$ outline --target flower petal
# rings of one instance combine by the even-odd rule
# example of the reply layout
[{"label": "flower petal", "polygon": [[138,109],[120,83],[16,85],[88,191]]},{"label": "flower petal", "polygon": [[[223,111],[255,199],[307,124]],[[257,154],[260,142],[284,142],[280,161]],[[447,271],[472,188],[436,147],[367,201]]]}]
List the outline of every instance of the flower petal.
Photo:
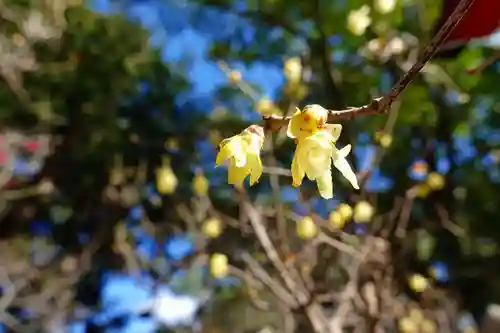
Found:
[{"label": "flower petal", "polygon": [[333,198],[333,185],[332,181],[331,170],[329,169],[324,171],[323,172],[323,173],[316,179],[318,190],[321,196],[325,199],[329,199]]},{"label": "flower petal", "polygon": [[251,153],[253,154],[249,154],[248,158],[250,170],[250,186],[251,186],[258,182],[262,174],[263,170],[262,161],[261,163],[260,157],[258,153],[257,154]]},{"label": "flower petal", "polygon": [[301,166],[297,156],[297,152],[296,152],[292,161],[291,171],[293,183],[291,184],[295,187],[296,187],[300,186],[305,175],[305,173],[302,167]]},{"label": "flower petal", "polygon": [[308,144],[312,144],[313,145],[322,147],[324,149],[330,150],[332,147],[334,141],[329,132],[322,130],[323,131],[318,131],[311,135],[305,138],[303,141],[308,142]]},{"label": "flower petal", "polygon": [[221,147],[216,157],[216,166],[219,166],[225,162],[229,157],[229,151],[226,146],[222,147]]},{"label": "flower petal", "polygon": [[313,149],[306,153],[308,154],[306,167],[305,171],[307,176],[310,180],[314,180],[320,176],[326,170],[331,170],[331,158],[329,154],[325,152],[318,148]]},{"label": "flower petal", "polygon": [[296,138],[299,136],[301,127],[302,120],[301,115],[301,111],[297,108],[296,107],[296,111],[292,116],[288,124],[287,131],[287,136],[290,138]]},{"label": "flower petal", "polygon": [[231,159],[230,162],[228,170],[228,183],[235,186],[240,187],[241,187],[245,178],[249,173],[250,170],[247,166],[243,167],[237,167],[234,159]]},{"label": "flower petal", "polygon": [[245,166],[247,162],[247,150],[249,149],[248,144],[243,138],[241,135],[237,140],[235,140],[229,144],[231,150],[231,154],[235,161],[235,165],[240,168]]},{"label": "flower petal", "polygon": [[225,139],[219,144],[219,152],[216,158],[216,166],[220,166],[225,161],[231,157],[241,153],[242,147],[243,142],[240,135],[235,135],[235,136]]},{"label": "flower petal", "polygon": [[348,156],[351,151],[352,147],[350,144],[348,144],[337,152],[338,156],[345,158]]},{"label": "flower petal", "polygon": [[327,131],[331,134],[333,141],[335,141],[335,142],[339,139],[342,129],[342,125],[340,124],[327,124],[326,127]]},{"label": "flower petal", "polygon": [[[357,178],[351,167],[348,162],[347,159],[339,155],[334,161],[334,165],[341,173],[351,184],[355,189],[359,190],[359,186],[358,183]],[[346,148],[344,147],[339,153],[344,149]]]}]

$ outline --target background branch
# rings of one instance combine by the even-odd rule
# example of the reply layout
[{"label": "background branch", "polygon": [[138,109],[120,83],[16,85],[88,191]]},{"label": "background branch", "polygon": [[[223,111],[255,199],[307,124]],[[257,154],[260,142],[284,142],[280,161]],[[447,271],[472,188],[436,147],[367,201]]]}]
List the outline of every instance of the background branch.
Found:
[{"label": "background branch", "polygon": [[[475,0],[461,0],[459,4],[445,23],[433,39],[429,42],[424,51],[419,57],[416,62],[392,88],[389,92],[382,97],[373,99],[369,104],[358,107],[353,107],[343,110],[331,110],[327,121],[334,123],[343,120],[351,119],[358,116],[385,114],[389,109],[394,101],[404,90],[408,85],[417,75],[424,66],[434,55],[473,4]],[[266,116],[262,117],[266,129],[270,131],[277,131],[288,124],[291,117]]]}]

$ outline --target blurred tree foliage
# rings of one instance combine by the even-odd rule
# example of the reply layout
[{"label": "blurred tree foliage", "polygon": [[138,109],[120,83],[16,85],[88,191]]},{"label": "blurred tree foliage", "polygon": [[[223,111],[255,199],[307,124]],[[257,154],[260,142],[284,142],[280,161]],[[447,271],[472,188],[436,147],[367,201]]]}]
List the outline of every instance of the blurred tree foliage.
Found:
[{"label": "blurred tree foliage", "polygon": [[[211,183],[209,204],[192,196],[191,182],[197,166],[205,165],[199,144],[238,133],[251,122],[241,115],[250,110],[264,111],[265,96],[251,97],[232,68],[262,64],[283,67],[289,58],[298,57],[301,63],[301,81],[285,81],[271,109],[283,115],[312,102],[333,109],[362,105],[387,91],[410,66],[427,42],[440,9],[440,1],[397,1],[395,7],[386,12],[375,5],[378,1],[188,0],[185,9],[190,24],[176,26],[168,10],[160,11],[166,30],[195,29],[212,38],[211,57],[228,65],[228,80],[210,100],[191,100],[181,104],[175,101],[190,89],[189,81],[162,61],[160,53],[148,44],[148,33],[122,15],[102,15],[93,12],[77,1],[32,2],[21,0],[6,0],[0,4],[0,42],[1,56],[0,116],[7,159],[27,159],[41,165],[32,176],[21,175],[13,163],[3,165],[2,214],[0,222],[0,265],[9,275],[11,280],[24,282],[9,310],[14,315],[26,308],[38,315],[29,325],[47,327],[57,312],[73,317],[72,311],[81,305],[93,310],[99,307],[103,272],[139,268],[162,280],[172,278],[158,266],[165,260],[163,247],[170,235],[197,229],[196,223],[216,211],[226,224],[241,223],[241,230],[227,227],[219,238],[211,240],[196,233],[196,253],[176,263],[175,267],[187,267],[202,251],[228,253],[234,266],[243,268],[241,251],[247,251],[267,266],[254,239],[244,232],[247,222],[241,216],[236,194],[219,180],[226,178],[225,172],[208,167],[204,171]],[[402,238],[373,223],[365,231],[391,240],[394,270],[402,292],[407,292],[406,277],[411,271],[427,275],[432,262],[446,263],[450,278],[437,284],[459,300],[460,306],[480,318],[489,302],[498,302],[500,294],[498,255],[500,205],[496,196],[499,192],[498,109],[498,64],[488,67],[477,76],[466,73],[491,55],[491,49],[470,45],[456,59],[433,61],[401,96],[388,116],[365,117],[345,122],[340,144],[352,143],[356,150],[375,147],[377,157],[374,172],[388,178],[392,184],[386,189],[370,188],[354,195],[335,174],[336,201],[326,202],[317,199],[315,186],[307,183],[298,200],[284,203],[283,212],[307,215],[309,206],[325,220],[340,200],[354,206],[360,199],[372,202],[379,217],[391,216],[409,189],[427,185],[409,176],[423,168],[444,174],[445,188],[423,194],[413,201],[407,232]],[[228,291],[221,287],[220,295],[207,311],[215,325],[228,332],[246,329],[256,330],[268,322],[279,325],[271,310],[256,321],[245,290]],[[266,166],[289,168],[294,143],[272,134],[274,156],[267,145],[262,157]],[[310,273],[319,287],[328,291],[340,279],[323,282],[328,267],[338,266],[338,256],[327,256],[328,250],[318,247],[318,267]],[[274,176],[266,177],[249,193],[253,201],[271,208],[277,208]],[[164,157],[168,157],[179,184],[174,194],[161,195],[155,187],[156,171],[167,166]],[[130,260],[139,241],[136,232],[138,225],[156,239],[154,259]],[[16,144],[35,136],[47,144],[44,154],[24,154]],[[283,254],[293,256],[306,245],[292,237],[296,227],[291,223],[284,228],[291,241]],[[282,237],[279,216],[271,213],[272,239]],[[198,272],[185,289],[193,293],[199,293],[201,276]],[[366,4],[370,8],[369,19],[351,16]],[[291,184],[289,177],[280,177],[277,183],[284,188]],[[367,22],[366,30],[359,33],[353,22]],[[346,224],[345,232],[355,233],[355,223]],[[250,90],[260,94],[260,88],[249,81]],[[116,1],[124,8],[134,1]],[[391,143],[384,144],[380,136],[391,137]],[[361,169],[360,161],[353,161],[356,171]],[[167,2],[161,6],[179,7]]]},{"label": "blurred tree foliage", "polygon": [[[175,138],[177,143],[172,152],[176,157],[171,163],[181,177],[191,177],[190,167],[198,129],[196,119],[199,112],[194,104],[185,104],[181,110],[174,105],[174,96],[190,87],[185,78],[172,73],[162,61],[160,53],[149,45],[147,32],[121,15],[103,15],[93,12],[77,1],[35,2],[13,0],[2,2],[0,40],[2,52],[0,99],[3,111],[1,115],[5,162],[1,172],[6,185],[2,191],[2,217],[0,230],[2,251],[1,267],[14,279],[25,279],[29,286],[18,292],[42,296],[40,305],[19,296],[14,307],[28,308],[38,315],[47,313],[45,320],[60,311],[70,311],[77,303],[92,308],[98,307],[102,273],[112,269],[122,269],[123,261],[115,236],[124,224],[130,208],[145,199],[144,187],[162,162],[168,139]],[[171,198],[160,199],[159,205],[151,205],[150,224],[176,218],[168,208]],[[43,138],[47,148],[42,154],[25,152],[23,144],[30,137]],[[28,165],[41,165],[32,173],[21,173],[19,160]],[[180,188],[179,197],[186,196],[190,188]],[[42,248],[35,240],[46,239]],[[194,123],[186,123],[186,113]],[[126,234],[125,242],[134,242]],[[155,233],[161,238],[161,228]]]}]

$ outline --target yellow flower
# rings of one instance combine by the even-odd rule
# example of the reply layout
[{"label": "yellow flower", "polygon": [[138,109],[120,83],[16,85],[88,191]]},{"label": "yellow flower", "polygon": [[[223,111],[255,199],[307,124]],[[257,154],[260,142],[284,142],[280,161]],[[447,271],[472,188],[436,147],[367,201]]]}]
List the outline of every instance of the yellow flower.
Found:
[{"label": "yellow flower", "polygon": [[229,75],[229,80],[230,78],[231,83],[235,84],[240,82],[242,80],[242,76],[240,72],[238,71],[231,71]]},{"label": "yellow flower", "polygon": [[329,220],[331,227],[335,229],[339,228],[343,228],[346,222],[342,215],[339,211],[331,211],[329,215]]},{"label": "yellow flower", "polygon": [[[312,134],[319,130],[323,130],[327,128],[327,120],[329,111],[316,104],[308,105],[302,110],[298,109],[291,118],[291,119],[288,125],[287,132],[288,137],[295,139],[299,139]],[[329,130],[330,130],[335,142],[337,140],[340,134],[342,127],[341,125],[328,125]]]},{"label": "yellow flower", "polygon": [[221,234],[222,230],[222,225],[220,220],[216,218],[210,218],[205,221],[204,222],[202,226],[202,233],[207,237],[212,238],[216,238]]},{"label": "yellow flower", "polygon": [[262,173],[263,168],[260,158],[260,152],[262,148],[264,139],[264,131],[261,126],[251,125],[239,134],[222,141],[219,146],[220,150],[216,159],[216,166],[219,166],[227,160],[229,160],[228,173],[228,183],[237,187],[241,187],[245,178],[250,174],[250,185],[255,184],[259,179]]},{"label": "yellow flower", "polygon": [[381,135],[379,140],[380,146],[384,148],[388,148],[391,146],[393,139],[391,135],[387,133],[385,133]]},{"label": "yellow flower", "polygon": [[445,184],[445,180],[443,176],[439,173],[435,172],[430,172],[427,178],[426,182],[430,189],[433,190],[441,190],[443,189]]},{"label": "yellow flower", "polygon": [[374,208],[369,202],[365,201],[361,201],[356,204],[356,205],[354,209],[354,221],[357,223],[366,223],[370,222],[375,212]]},{"label": "yellow flower", "polygon": [[164,158],[163,166],[159,168],[156,172],[156,185],[157,189],[160,194],[172,194],[176,189],[178,184],[178,180],[175,174],[171,168],[170,163],[168,158]]},{"label": "yellow flower", "polygon": [[350,220],[353,214],[353,210],[350,205],[343,203],[339,205],[337,209],[338,211],[341,215],[344,220]]},{"label": "yellow flower", "polygon": [[412,318],[408,317],[404,317],[400,319],[399,318],[398,324],[399,330],[403,333],[409,333],[418,332],[418,326],[417,324]]},{"label": "yellow flower", "polygon": [[412,274],[408,279],[408,283],[410,288],[414,291],[418,293],[422,292],[429,287],[429,283],[427,279],[423,276],[419,274]]},{"label": "yellow flower", "polygon": [[316,181],[320,195],[325,199],[329,199],[333,197],[333,188],[331,170],[331,166],[332,160],[334,165],[351,184],[355,189],[359,189],[356,176],[352,170],[346,159],[351,149],[351,144],[339,150],[334,146],[335,140],[330,131],[326,130],[318,130],[307,136],[301,136],[297,141],[297,145],[292,164],[291,170],[293,181],[293,185],[296,187],[301,185],[303,179],[306,175],[311,180]]},{"label": "yellow flower", "polygon": [[296,230],[299,237],[303,239],[309,239],[315,237],[318,231],[318,229],[315,223],[311,217],[307,216],[308,217],[305,217],[301,220],[297,222]]},{"label": "yellow flower", "polygon": [[192,186],[193,190],[198,196],[202,197],[207,195],[208,194],[209,186],[209,181],[204,175],[202,170],[198,169],[193,180]]},{"label": "yellow flower", "polygon": [[227,276],[229,272],[228,258],[226,255],[218,253],[214,253],[210,258],[210,262],[209,266],[211,275],[216,278],[223,278]]}]

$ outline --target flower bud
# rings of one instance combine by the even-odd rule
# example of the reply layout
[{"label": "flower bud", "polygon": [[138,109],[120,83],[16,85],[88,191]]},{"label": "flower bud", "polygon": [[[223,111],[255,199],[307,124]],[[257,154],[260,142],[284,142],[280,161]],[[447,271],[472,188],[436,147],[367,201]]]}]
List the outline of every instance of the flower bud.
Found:
[{"label": "flower bud", "polygon": [[212,276],[218,279],[223,278],[227,276],[229,272],[228,258],[226,255],[218,253],[214,253],[210,258],[210,262],[209,266],[210,268],[210,272]]},{"label": "flower bud", "polygon": [[379,140],[380,146],[383,148],[389,148],[391,145],[393,140],[392,135],[388,134],[389,133],[385,133],[383,134],[382,134]]},{"label": "flower bud", "polygon": [[317,235],[318,229],[314,221],[311,217],[307,216],[308,217],[305,217],[301,220],[297,222],[297,234],[300,238],[305,239],[309,239],[313,238]]},{"label": "flower bud", "polygon": [[222,225],[220,220],[216,218],[210,218],[206,220],[205,220],[202,226],[202,233],[207,237],[212,238],[216,238],[221,235],[222,229]]},{"label": "flower bud", "polygon": [[338,211],[332,211],[331,213],[330,211],[329,218],[330,226],[335,229],[339,228],[339,229],[344,227],[346,221],[342,216],[342,214]]},{"label": "flower bud", "polygon": [[426,182],[430,188],[431,189],[436,191],[441,190],[444,188],[445,182],[444,176],[436,172],[430,172],[427,178]]},{"label": "flower bud", "polygon": [[175,174],[171,168],[168,159],[164,159],[164,165],[158,169],[157,168],[156,175],[156,185],[157,189],[160,194],[170,194],[174,193],[176,189],[178,184],[178,180]]},{"label": "flower bud", "polygon": [[200,169],[198,169],[193,180],[192,186],[193,192],[197,195],[201,197],[207,196],[209,188],[209,181],[204,175],[203,171]]},{"label": "flower bud", "polygon": [[356,204],[356,205],[354,209],[354,221],[357,223],[366,223],[370,222],[374,214],[374,208],[371,204],[366,201],[361,201]]},{"label": "flower bud", "polygon": [[229,80],[230,78],[231,83],[236,84],[242,81],[242,76],[240,72],[238,71],[231,71],[229,75]]},{"label": "flower bud", "polygon": [[339,205],[337,209],[343,219],[347,221],[351,219],[353,214],[353,210],[350,205],[343,203]]},{"label": "flower bud", "polygon": [[411,290],[415,292],[420,293],[422,292],[429,287],[429,283],[427,279],[423,276],[419,274],[412,274],[408,279],[408,284]]}]

